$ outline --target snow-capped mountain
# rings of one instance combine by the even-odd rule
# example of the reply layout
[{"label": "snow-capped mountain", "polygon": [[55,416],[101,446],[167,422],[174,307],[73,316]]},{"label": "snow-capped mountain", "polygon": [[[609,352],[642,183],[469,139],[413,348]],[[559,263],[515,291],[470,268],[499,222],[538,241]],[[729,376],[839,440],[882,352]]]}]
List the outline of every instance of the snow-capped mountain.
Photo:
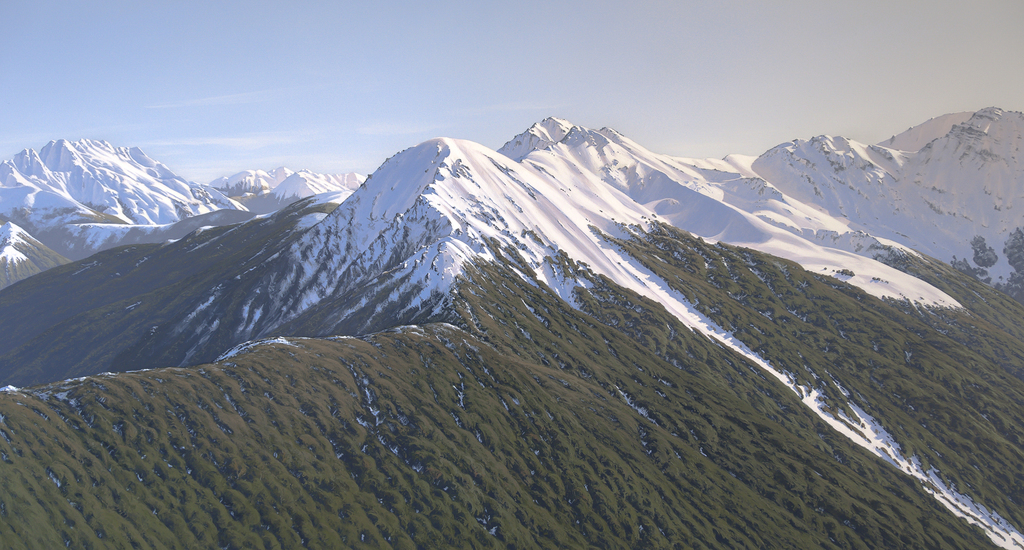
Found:
[{"label": "snow-capped mountain", "polygon": [[162,164],[151,159],[137,147],[115,147],[106,142],[85,139],[77,141],[58,140],[50,142],[38,152],[27,149],[0,165],[0,183],[4,194],[1,214],[10,217],[14,209],[27,208],[33,211],[35,220],[53,216],[61,206],[70,206],[86,221],[106,221],[150,225],[172,223],[186,218],[221,209],[243,209],[240,205],[208,186],[187,182]]},{"label": "snow-capped mountain", "polygon": [[324,193],[346,192],[350,194],[362,184],[366,177],[357,173],[331,174],[318,174],[305,170],[301,170],[292,174],[273,189],[273,194],[283,200],[296,200]]},{"label": "snow-capped mountain", "polygon": [[18,281],[56,266],[66,264],[69,260],[52,251],[17,225],[10,222],[0,225],[0,290]]},{"label": "snow-capped mountain", "polygon": [[[914,278],[890,269],[874,260],[875,255],[888,255],[896,242],[850,229],[844,219],[822,213],[817,205],[787,195],[753,171],[750,165],[752,159],[733,155],[721,161],[684,159],[653,153],[612,129],[590,130],[559,119],[546,119],[507,143],[500,151],[517,155],[522,164],[561,181],[589,180],[600,181],[617,189],[650,211],[653,219],[663,220],[704,238],[753,248],[795,261],[812,271],[831,273],[848,270],[850,282],[875,295],[953,306],[950,299]],[[563,136],[557,143],[548,139],[555,136]]]},{"label": "snow-capped mountain", "polygon": [[260,170],[247,170],[228,177],[218,178],[209,184],[243,204],[254,213],[269,213],[280,209],[297,200],[325,193],[349,195],[365,180],[365,176],[356,173],[330,174],[318,174],[305,169],[295,172],[283,166],[267,172]]},{"label": "snow-capped mountain", "polygon": [[[1022,114],[991,108],[976,112],[956,113],[932,119],[874,146],[841,137],[821,136],[780,145],[756,158],[731,155],[722,160],[676,158],[653,153],[611,129],[589,130],[559,119],[545,119],[507,143],[500,151],[517,160],[549,170],[554,166],[579,170],[613,185],[672,224],[706,238],[747,246],[794,260],[811,270],[836,271],[836,264],[855,273],[851,282],[879,295],[893,288],[876,283],[888,279],[875,271],[874,264],[849,255],[890,260],[895,255],[922,252],[948,263],[956,257],[970,259],[974,253],[971,240],[980,235],[998,256],[1011,230],[1024,225],[1024,211],[1013,211],[1013,204],[1024,199],[1024,171],[1018,154],[1024,126]],[[1011,274],[1011,266],[1004,260],[988,269],[996,281]]]},{"label": "snow-capped mountain", "polygon": [[[104,141],[88,140],[73,141],[57,140],[49,143],[38,152],[27,148],[10,160],[0,163],[0,221],[12,221],[23,227],[50,248],[69,258],[79,259],[106,248],[136,242],[157,242],[179,232],[175,224],[191,225],[196,220],[206,220],[201,225],[216,225],[218,220],[233,224],[251,216],[242,205],[212,187],[184,180],[164,165],[150,158],[138,148],[115,147]],[[223,216],[226,211],[239,214]]]},{"label": "snow-capped mountain", "polygon": [[[963,123],[964,113],[932,120],[888,141],[898,148],[862,144],[845,138],[825,136],[783,144],[761,155],[751,165],[751,169],[787,196],[813,206],[831,218],[845,223],[848,229],[834,233],[816,228],[814,237],[822,241],[863,233],[884,240],[894,241],[944,261],[972,257],[971,239],[980,234],[998,254],[1011,231],[1024,225],[1024,157],[1019,153],[1024,134],[1024,114],[991,108],[972,113]],[[1004,260],[989,268],[993,279],[1009,275],[1011,266]],[[807,233],[812,229],[791,217],[786,220]],[[949,124],[947,133],[934,137]],[[911,149],[924,143],[918,151]]]},{"label": "snow-capped mountain", "polygon": [[267,193],[293,174],[293,171],[285,167],[279,167],[269,171],[257,170],[246,170],[230,176],[224,176],[211,181],[209,185],[220,190],[230,197],[240,197],[248,195],[258,195]]},{"label": "snow-capped mountain", "polygon": [[913,152],[918,151],[932,141],[946,135],[956,125],[966,123],[975,113],[971,111],[952,113],[932,118],[925,122],[914,126],[905,131],[879,143],[877,145],[890,149]]},{"label": "snow-capped mountain", "polygon": [[[310,201],[231,228],[196,231],[180,242],[127,249],[91,258],[65,279],[55,275],[38,284],[39,295],[6,297],[8,309],[19,300],[36,303],[58,284],[76,296],[44,319],[8,328],[13,336],[0,347],[4,367],[22,377],[37,376],[40,363],[69,377],[101,371],[212,360],[229,347],[260,336],[363,334],[411,323],[452,322],[471,332],[485,314],[529,343],[516,344],[555,371],[564,334],[551,333],[551,344],[535,343],[524,320],[549,328],[552,307],[597,315],[595,303],[609,303],[626,309],[605,320],[585,320],[627,330],[639,322],[620,315],[652,316],[645,306],[664,312],[688,335],[721,350],[767,386],[752,392],[775,400],[779,390],[815,420],[820,440],[827,428],[912,478],[950,512],[984,528],[995,543],[1024,544],[1018,529],[940,472],[959,465],[921,447],[905,430],[931,421],[892,423],[891,418],[916,418],[917,409],[890,388],[891,374],[869,379],[836,348],[855,349],[866,365],[881,361],[893,372],[944,351],[921,343],[925,333],[937,339],[964,326],[958,320],[933,331],[931,324],[960,315],[961,302],[921,280],[867,256],[900,249],[895,243],[849,227],[846,202],[796,186],[791,195],[764,175],[788,149],[753,160],[733,156],[721,161],[685,160],[654,154],[611,129],[592,130],[547,118],[497,151],[468,141],[438,137],[392,156],[334,210]],[[813,167],[822,162],[870,175],[872,187],[862,192],[884,193],[908,154],[824,137],[792,150],[823,155],[800,166]],[[474,279],[498,272],[495,294],[509,298],[500,288],[536,289],[544,298],[518,299],[526,310],[489,310],[469,303],[486,285]],[[638,404],[618,382],[602,389],[658,428],[649,404]],[[877,296],[897,298],[911,311],[930,306],[924,321],[843,284],[843,280]],[[712,240],[770,252],[784,260],[695,239],[659,221]],[[950,337],[944,362],[962,365],[967,353]],[[863,256],[828,245],[836,240],[853,249],[868,244]],[[917,327],[913,333],[889,317],[902,315]],[[947,134],[988,132],[957,125]],[[786,415],[787,406],[776,400],[771,414]],[[681,371],[677,356],[657,359]],[[82,326],[102,326],[102,332],[74,332]],[[70,353],[71,348],[91,350],[88,358]],[[850,151],[850,158],[829,156],[829,151]],[[587,354],[603,355],[605,350],[588,345]],[[681,332],[666,322],[668,327],[668,341]],[[942,137],[921,150],[943,146]],[[650,325],[636,336],[646,340]],[[826,310],[834,301],[845,309]]]}]

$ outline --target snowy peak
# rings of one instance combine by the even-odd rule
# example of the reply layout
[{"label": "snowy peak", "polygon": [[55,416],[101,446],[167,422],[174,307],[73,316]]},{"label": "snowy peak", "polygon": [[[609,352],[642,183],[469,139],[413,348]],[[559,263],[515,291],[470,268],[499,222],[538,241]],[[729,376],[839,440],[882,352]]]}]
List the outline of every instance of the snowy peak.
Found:
[{"label": "snowy peak", "polygon": [[932,141],[944,136],[956,125],[967,121],[976,113],[968,111],[948,114],[933,118],[921,124],[917,125],[878,144],[880,146],[895,150],[915,152],[919,150]]},{"label": "snowy peak", "polygon": [[[1014,228],[1024,226],[1024,214],[1012,208],[1024,195],[1024,165],[1019,153],[1024,140],[1024,114],[988,107],[974,113],[956,113],[933,119],[883,143],[896,147],[863,144],[845,138],[825,136],[783,144],[763,154],[750,164],[752,170],[787,196],[818,211],[810,218],[826,216],[841,225],[815,235],[844,243],[848,250],[870,255],[874,248],[862,245],[859,235],[908,247],[944,261],[972,255],[971,238],[979,235],[998,250]],[[1000,263],[990,273],[994,279],[1010,274],[1008,264]],[[808,224],[792,215],[787,222],[807,230]]]},{"label": "snowy peak", "polygon": [[[115,147],[104,141],[84,140],[77,141],[59,140],[50,142],[37,153],[31,150],[24,150],[2,168],[3,188],[30,187],[34,189],[28,196],[22,191],[10,193],[0,188],[5,197],[2,214],[12,217],[12,210],[41,211],[29,222],[43,228],[58,215],[53,211],[66,212],[70,211],[91,212],[100,219],[80,221],[100,221],[147,225],[172,223],[193,216],[221,209],[244,209],[214,189],[184,180],[162,164],[153,160],[137,148]],[[56,215],[47,217],[45,210]]]},{"label": "snowy peak", "polygon": [[283,200],[289,199],[296,200],[324,193],[343,192],[351,193],[360,186],[366,177],[357,173],[331,174],[320,174],[305,170],[301,170],[290,175],[274,188],[272,193]]},{"label": "snowy peak", "polygon": [[305,304],[316,304],[331,296],[342,295],[362,285],[380,285],[382,281],[405,281],[389,300],[400,300],[405,310],[421,307],[447,292],[467,261],[494,260],[498,251],[514,250],[521,262],[518,269],[533,273],[568,300],[575,285],[551,269],[550,258],[562,252],[615,280],[630,284],[637,279],[621,262],[621,253],[611,248],[593,229],[621,236],[624,225],[646,226],[648,211],[618,191],[592,179],[574,181],[569,173],[553,173],[535,169],[473,142],[438,137],[404,151],[387,160],[363,185],[328,217],[310,229],[291,252],[293,271],[283,279],[299,281],[299,289],[288,302],[270,310],[302,313]]},{"label": "snowy peak", "polygon": [[512,159],[519,160],[534,151],[541,150],[561,141],[575,126],[567,120],[553,117],[549,117],[533,125],[523,133],[515,137],[497,151]]},{"label": "snowy peak", "polygon": [[51,171],[68,172],[77,167],[83,167],[85,163],[79,150],[86,153],[117,154],[117,152],[105,142],[94,142],[90,140],[81,140],[77,142],[72,142],[63,139],[52,141],[42,148],[39,155],[44,165]]},{"label": "snowy peak", "polygon": [[12,247],[17,244],[27,244],[28,239],[32,239],[32,237],[20,227],[11,222],[8,222],[0,226],[0,249],[5,249],[8,247]]},{"label": "snowy peak", "polygon": [[923,155],[926,151],[930,156],[941,155],[957,155],[957,160],[971,162],[975,164],[984,164],[996,161],[1007,162],[1016,157],[1024,127],[1024,114],[1017,112],[1007,112],[997,108],[986,108],[975,113],[965,122],[954,125],[946,135],[931,142],[920,151]]},{"label": "snowy peak", "polygon": [[239,197],[247,195],[255,195],[266,194],[279,185],[295,172],[285,167],[279,167],[270,171],[258,170],[246,170],[230,176],[221,177],[211,181],[209,185],[223,192],[230,197]]},{"label": "snowy peak", "polygon": [[283,166],[270,171],[256,170],[248,170],[213,180],[209,185],[232,197],[244,197],[248,195],[262,195],[273,194],[282,199],[296,200],[323,193],[344,191],[353,192],[367,178],[359,173],[321,174],[304,169],[296,172]]}]

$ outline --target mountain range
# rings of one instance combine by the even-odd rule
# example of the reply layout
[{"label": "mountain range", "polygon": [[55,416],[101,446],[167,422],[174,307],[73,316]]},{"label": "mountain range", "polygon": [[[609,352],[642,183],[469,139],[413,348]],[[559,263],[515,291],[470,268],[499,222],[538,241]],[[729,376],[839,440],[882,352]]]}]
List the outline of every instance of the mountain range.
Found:
[{"label": "mountain range", "polygon": [[[685,159],[655,154],[612,129],[591,130],[553,117],[537,123],[496,150],[468,141],[440,137],[399,152],[366,178],[232,225],[198,228],[177,240],[112,248],[38,274],[0,291],[0,412],[5,442],[0,532],[30,548],[24,533],[48,527],[54,544],[168,547],[380,546],[631,547],[1022,547],[1024,356],[1023,305],[950,264],[954,254],[971,255],[974,236],[1001,245],[1024,220],[1011,207],[1024,188],[1016,154],[1024,126],[1022,114],[992,108],[933,119],[875,146],[826,136],[781,145],[756,158]],[[232,205],[270,194],[298,175],[310,191],[315,178],[280,170],[243,172],[210,185]],[[1013,271],[984,261],[998,280]]]},{"label": "mountain range", "polygon": [[[82,259],[98,251],[131,244],[157,243],[180,238],[200,228],[234,224],[281,208],[296,200],[320,193],[350,193],[365,178],[357,174],[319,174],[304,170],[296,172],[283,167],[267,172],[252,170],[206,184],[187,181],[137,148],[117,147],[103,141],[83,139],[78,141],[58,140],[50,142],[38,152],[26,149],[0,165],[0,222],[17,224],[22,231],[57,253],[71,259]],[[245,190],[245,185],[256,186],[251,190]]]},{"label": "mountain range", "polygon": [[268,172],[257,170],[247,170],[228,177],[223,177],[210,182],[210,186],[218,189],[244,205],[250,211],[261,214],[269,213],[280,209],[298,200],[325,193],[341,193],[344,198],[360,186],[366,177],[357,173],[331,174],[320,174],[305,170],[295,172],[285,167],[280,167]]}]

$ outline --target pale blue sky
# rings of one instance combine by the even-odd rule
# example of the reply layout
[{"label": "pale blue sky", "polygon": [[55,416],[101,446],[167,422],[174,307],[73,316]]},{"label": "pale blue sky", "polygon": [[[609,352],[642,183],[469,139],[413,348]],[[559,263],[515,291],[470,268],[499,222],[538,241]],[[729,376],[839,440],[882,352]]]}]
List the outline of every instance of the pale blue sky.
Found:
[{"label": "pale blue sky", "polygon": [[657,152],[694,157],[760,153],[781,142],[826,133],[876,142],[936,115],[991,106],[1024,111],[1024,32],[1024,3],[1018,0],[959,2],[940,1],[634,2],[485,2],[433,1],[358,3],[312,0],[215,2],[136,0],[2,0],[0,10],[0,160],[58,138],[95,138],[123,146],[136,145],[186,178],[204,182],[239,170],[284,165],[326,172],[373,171],[386,157],[434,136],[466,138],[494,148],[546,116],[559,116],[588,127],[610,126]]}]

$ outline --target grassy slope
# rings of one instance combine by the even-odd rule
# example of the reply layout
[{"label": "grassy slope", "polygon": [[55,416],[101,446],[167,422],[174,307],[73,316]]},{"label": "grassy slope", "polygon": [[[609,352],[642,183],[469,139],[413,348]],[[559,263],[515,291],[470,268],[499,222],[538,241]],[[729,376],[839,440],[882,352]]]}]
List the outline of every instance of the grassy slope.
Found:
[{"label": "grassy slope", "polygon": [[97,377],[34,391],[49,395],[0,394],[3,440],[0,445],[0,537],[12,547],[47,548],[69,541],[73,547],[236,548],[436,547],[835,548],[981,548],[989,544],[980,532],[942,510],[916,483],[832,433],[794,399],[794,395],[736,355],[687,330],[659,306],[606,283],[577,297],[585,314],[496,267],[483,267],[451,300],[467,332],[444,324],[382,333],[359,339],[297,340],[298,347],[271,343],[217,365]]},{"label": "grassy slope", "polygon": [[[776,367],[792,372],[801,383],[820,389],[836,403],[846,401],[832,379],[853,394],[851,399],[886,426],[908,456],[917,455],[926,469],[935,467],[943,478],[1018,525],[1024,525],[1020,505],[1024,499],[1024,384],[1018,377],[1024,363],[1024,343],[985,319],[1024,318],[1024,308],[994,291],[976,288],[987,309],[981,315],[961,310],[924,310],[907,304],[882,302],[834,278],[807,273],[792,263],[734,247],[710,246],[668,226],[652,234],[617,243],[697,303],[698,309],[729,330]],[[947,287],[970,285],[953,274]]]}]

